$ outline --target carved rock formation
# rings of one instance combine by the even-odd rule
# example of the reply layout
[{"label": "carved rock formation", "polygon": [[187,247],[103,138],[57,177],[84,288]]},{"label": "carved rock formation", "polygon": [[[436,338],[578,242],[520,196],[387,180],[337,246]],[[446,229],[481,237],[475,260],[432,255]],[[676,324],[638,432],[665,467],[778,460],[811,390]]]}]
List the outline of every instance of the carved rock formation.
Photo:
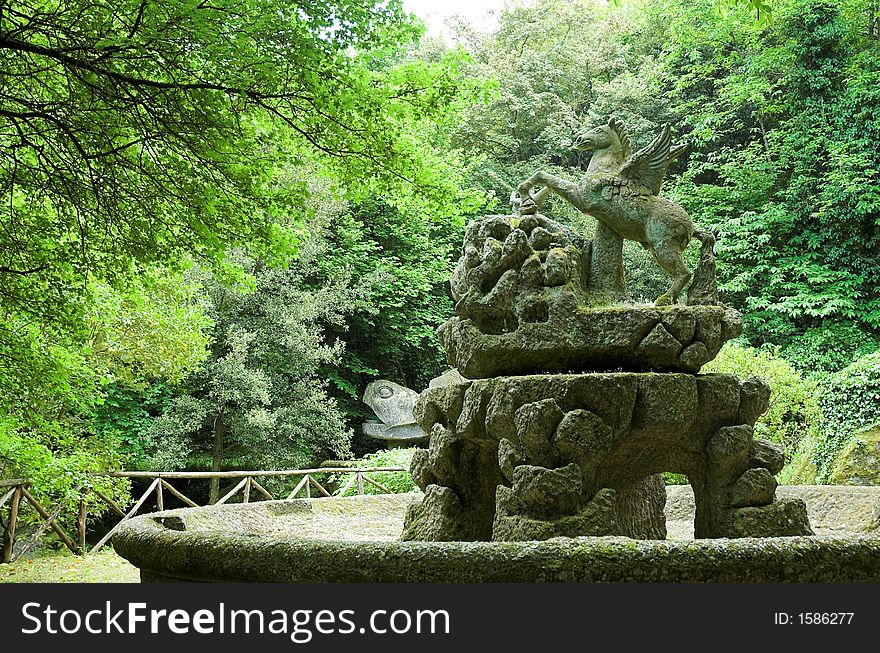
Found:
[{"label": "carved rock formation", "polygon": [[[560,536],[621,535],[643,539],[665,539],[663,471],[685,474],[693,486],[696,505],[695,534],[697,538],[811,534],[803,501],[777,498],[775,477],[783,465],[782,451],[771,443],[753,438],[753,425],[768,406],[769,388],[762,379],[697,373],[741,327],[741,315],[721,305],[656,307],[627,304],[599,305],[608,294],[593,294],[589,284],[589,246],[566,228],[539,214],[523,216],[490,216],[468,225],[462,257],[451,279],[457,314],[437,330],[450,362],[458,369],[419,395],[413,414],[429,437],[429,449],[416,452],[410,469],[426,500],[409,506],[402,538],[412,540],[535,540]],[[701,288],[714,293],[714,272],[709,266]]]},{"label": "carved rock formation", "polygon": [[590,248],[569,229],[539,214],[519,218],[511,216],[490,216],[468,225],[462,256],[452,276],[451,287],[457,314],[439,327],[438,334],[449,362],[467,378],[486,378],[499,375],[559,371],[601,371],[613,369],[699,371],[701,366],[715,357],[724,342],[741,334],[741,315],[723,306],[594,305],[605,294],[596,295],[589,284],[590,263],[585,251]]}]

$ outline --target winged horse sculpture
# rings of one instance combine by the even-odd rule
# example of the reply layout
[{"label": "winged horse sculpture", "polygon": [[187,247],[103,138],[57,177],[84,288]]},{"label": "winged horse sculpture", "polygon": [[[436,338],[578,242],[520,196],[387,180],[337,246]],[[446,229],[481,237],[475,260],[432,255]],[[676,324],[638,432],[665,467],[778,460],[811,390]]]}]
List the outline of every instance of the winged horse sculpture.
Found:
[{"label": "winged horse sculpture", "polygon": [[[659,266],[674,279],[670,288],[656,300],[655,305],[672,305],[693,276],[685,264],[682,254],[692,237],[696,237],[711,250],[715,240],[711,233],[695,229],[687,212],[677,204],[658,195],[669,164],[683,152],[685,145],[672,145],[670,127],[667,123],[650,144],[634,153],[625,126],[613,117],[606,124],[578,134],[577,149],[593,152],[586,174],[577,184],[542,171],[537,172],[518,187],[519,209],[522,214],[534,212],[550,191],[557,194],[582,212],[592,216],[624,239],[638,242],[650,252]],[[537,185],[545,186],[534,195],[531,191]]]}]

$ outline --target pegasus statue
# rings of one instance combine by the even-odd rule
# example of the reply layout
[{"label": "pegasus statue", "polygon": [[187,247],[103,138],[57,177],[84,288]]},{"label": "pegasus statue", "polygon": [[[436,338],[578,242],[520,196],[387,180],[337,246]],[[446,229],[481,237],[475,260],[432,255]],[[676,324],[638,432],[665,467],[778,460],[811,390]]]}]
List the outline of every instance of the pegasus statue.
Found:
[{"label": "pegasus statue", "polygon": [[[713,248],[715,239],[711,233],[695,229],[687,212],[675,203],[658,195],[669,164],[684,151],[685,145],[673,145],[669,125],[665,125],[649,145],[634,152],[625,126],[613,117],[606,124],[577,134],[577,149],[593,152],[586,174],[577,184],[542,171],[537,172],[518,187],[518,210],[522,215],[534,213],[550,192],[557,194],[583,213],[591,215],[622,238],[638,242],[650,252],[661,269],[674,278],[671,287],[655,301],[656,305],[672,305],[693,276],[685,264],[682,254],[693,236],[700,240],[704,250]],[[542,189],[533,194],[531,189],[542,184]]]}]

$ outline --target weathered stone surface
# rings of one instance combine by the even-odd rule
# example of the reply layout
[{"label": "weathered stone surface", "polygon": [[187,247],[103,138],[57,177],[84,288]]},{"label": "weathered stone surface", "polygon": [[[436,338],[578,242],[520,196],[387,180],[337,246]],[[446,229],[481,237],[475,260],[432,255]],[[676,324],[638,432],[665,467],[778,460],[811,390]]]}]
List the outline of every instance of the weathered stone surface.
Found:
[{"label": "weathered stone surface", "polygon": [[[698,496],[697,537],[734,536],[730,510],[740,506],[754,506],[772,501],[777,451],[767,443],[753,441],[752,423],[738,423],[743,397],[754,404],[765,395],[756,379],[742,381],[731,375],[694,376],[682,373],[620,372],[608,373],[538,375],[469,380],[462,405],[448,401],[454,387],[428,389],[418,403],[433,408],[419,411],[422,427],[432,431],[428,457],[434,479],[454,490],[471,531],[481,533],[476,539],[501,538],[504,532],[526,533],[527,520],[554,522],[577,515],[602,489],[615,490],[614,522],[619,535],[657,538],[664,537],[663,487],[657,473],[668,470],[686,474],[694,481]],[[558,525],[541,529],[531,524],[532,535],[561,532]],[[499,515],[513,520],[496,533]],[[441,415],[438,406],[445,405],[451,414]],[[565,521],[568,533],[577,521]],[[508,503],[496,505],[498,496]]]},{"label": "weathered stone surface", "polygon": [[699,342],[693,342],[685,347],[679,357],[680,368],[686,371],[697,373],[704,363],[709,361],[715,357],[710,355],[709,351],[704,343]]},{"label": "weathered stone surface", "polygon": [[762,467],[766,469],[773,475],[778,474],[782,469],[785,463],[784,449],[780,446],[774,444],[766,440],[759,439],[754,441],[750,452],[749,463],[751,467]]},{"label": "weathered stone surface", "polygon": [[468,381],[460,373],[457,369],[452,369],[439,376],[434,378],[429,381],[429,387],[432,388],[460,384]]},{"label": "weathered stone surface", "polygon": [[523,405],[515,411],[514,421],[517,435],[525,458],[533,464],[543,466],[549,466],[553,464],[555,457],[550,441],[564,415],[553,398]]},{"label": "weathered stone surface", "polygon": [[514,495],[527,513],[537,518],[548,519],[573,513],[577,507],[582,493],[582,478],[580,468],[574,463],[558,469],[550,469],[529,465],[520,465],[514,469],[512,487]]},{"label": "weathered stone surface", "polygon": [[514,468],[518,465],[522,463],[523,459],[521,452],[510,440],[503,438],[499,441],[498,452],[498,459],[500,469],[505,479],[509,482],[513,482],[514,474]]},{"label": "weathered stone surface", "polygon": [[428,451],[424,449],[416,449],[413,454],[410,465],[410,473],[415,483],[422,491],[426,490],[427,486],[436,483],[436,477],[434,476],[430,462]]},{"label": "weathered stone surface", "polygon": [[761,379],[756,377],[752,377],[742,381],[741,387],[738,420],[743,423],[754,423],[758,417],[766,412],[769,406],[770,389],[768,384]]},{"label": "weathered stone surface", "polygon": [[687,343],[692,341],[695,333],[696,325],[696,317],[692,312],[684,311],[673,311],[664,316],[662,323],[665,328],[673,337],[678,343]]},{"label": "weathered stone surface", "polygon": [[637,349],[638,353],[647,360],[672,360],[677,358],[682,349],[682,344],[664,328],[663,323],[657,323],[649,333],[639,344]]},{"label": "weathered stone surface", "polygon": [[717,275],[714,249],[715,237],[711,234],[707,234],[701,241],[700,259],[694,274],[692,283],[687,294],[687,305],[715,305],[720,303],[717,286]]},{"label": "weathered stone surface", "polygon": [[[728,322],[731,338],[741,333],[741,317],[730,309],[715,306],[691,307],[677,305],[663,308],[644,306],[593,308],[575,304],[577,297],[557,297],[545,290],[540,296],[525,292],[507,312],[491,321],[491,328],[482,328],[479,319],[452,317],[437,330],[450,364],[456,366],[466,378],[487,378],[499,375],[557,371],[599,371],[623,368],[637,370],[679,370],[695,373],[706,363],[714,358],[723,343],[718,330],[710,346],[700,340],[678,341],[661,323],[671,313],[688,312],[696,324],[707,319],[717,327],[720,321]],[[507,324],[510,328],[499,328],[498,324]]]},{"label": "weathered stone surface", "polygon": [[[608,123],[577,135],[577,149],[593,151],[585,176],[576,184],[541,171],[521,183],[511,204],[520,215],[535,214],[550,191],[556,193],[578,210],[599,221],[593,243],[593,261],[590,278],[597,290],[609,291],[614,295],[626,295],[623,268],[620,253],[623,239],[634,240],[650,251],[661,268],[673,278],[671,287],[656,300],[657,305],[673,304],[693,276],[685,264],[682,253],[693,236],[703,242],[703,254],[712,251],[715,240],[713,234],[695,229],[687,212],[677,204],[658,196],[669,162],[681,154],[686,147],[672,144],[669,125],[646,147],[633,154],[624,124],[612,117]],[[708,304],[715,277],[714,255],[710,263],[701,259],[695,285],[688,294],[690,299]],[[532,189],[538,184],[543,187],[533,196]]]},{"label": "weathered stone surface", "polygon": [[752,427],[747,424],[722,427],[710,438],[707,449],[707,454],[712,462],[718,464],[725,464],[732,459],[740,459],[750,450],[752,442]]},{"label": "weathered stone surface", "polygon": [[[541,540],[557,537],[575,537],[586,534],[593,536],[613,535],[619,531],[615,502],[615,491],[608,489],[599,491],[585,506],[574,514],[564,516],[554,519],[537,519],[521,514],[510,514],[503,509],[497,510],[493,530],[493,541],[518,541]],[[510,494],[507,487],[500,486],[498,504],[505,507],[511,506]]]},{"label": "weathered stone surface", "polygon": [[387,380],[378,380],[368,384],[362,400],[369,405],[381,421],[368,421],[362,425],[362,432],[370,437],[391,442],[407,442],[414,443],[424,441],[428,436],[415,422],[413,410],[419,395],[415,391]]},{"label": "weathered stone surface", "polygon": [[576,462],[581,463],[599,456],[611,447],[613,436],[613,431],[604,421],[592,412],[581,409],[576,409],[565,414],[560,423],[553,438],[553,443],[561,459],[566,462]]},{"label": "weathered stone surface", "polygon": [[369,384],[365,390],[363,401],[371,407],[377,416],[384,424],[391,425],[410,423],[414,421],[413,410],[415,403],[419,396],[417,392],[393,382],[385,380],[378,380]]},{"label": "weathered stone surface", "polygon": [[739,379],[729,374],[709,374],[696,376],[700,405],[700,409],[723,423],[739,422],[748,423],[738,419],[739,406],[741,390],[741,384]]},{"label": "weathered stone surface", "polygon": [[590,289],[590,262],[586,254],[587,244],[569,229],[539,214],[521,218],[516,216],[489,216],[471,223],[467,228],[462,256],[450,282],[457,313],[437,330],[449,360],[466,378],[487,378],[500,375],[548,371],[578,371],[618,369],[696,371],[715,356],[722,343],[741,332],[741,315],[722,306],[651,306],[627,304],[611,306],[601,305],[608,292],[615,293],[614,289]]},{"label": "weathered stone surface", "polygon": [[837,484],[862,485],[880,485],[880,424],[872,428],[854,434],[838,454],[833,462],[830,477],[831,482]]},{"label": "weathered stone surface", "polygon": [[[741,381],[732,375],[697,375],[702,365],[716,355],[724,342],[742,332],[741,315],[717,303],[711,233],[699,232],[704,261],[690,295],[693,305],[674,305],[690,274],[673,261],[675,251],[654,252],[677,281],[654,305],[634,305],[628,299],[621,263],[623,234],[602,219],[589,246],[569,229],[537,213],[552,184],[546,189],[513,202],[519,215],[486,217],[468,224],[461,257],[450,282],[457,314],[437,330],[449,360],[469,381],[425,391],[414,410],[422,428],[431,432],[426,470],[416,467],[422,483],[430,479],[453,490],[474,539],[539,539],[563,534],[600,535],[606,531],[638,538],[665,538],[663,470],[688,475],[696,492],[695,533],[701,539],[733,534],[735,509],[773,505],[779,454],[768,444],[753,442],[753,422],[768,408],[769,388],[760,378]],[[672,228],[672,222],[659,225],[652,238]],[[408,519],[432,519],[415,512]],[[636,238],[650,249],[649,240]]]},{"label": "weathered stone surface", "polygon": [[461,519],[462,513],[460,502],[454,491],[447,487],[435,485],[430,485],[426,487],[424,500],[420,503],[413,503],[408,507],[401,540],[412,540],[452,541],[462,539],[462,535],[468,535],[466,528],[466,521]]},{"label": "weathered stone surface", "polygon": [[[778,495],[804,497],[818,533],[828,526],[828,535],[750,539],[640,541],[622,537],[556,538],[539,542],[431,542],[397,541],[407,506],[424,498],[419,494],[316,498],[188,508],[135,517],[123,524],[113,540],[114,550],[140,568],[142,581],[309,582],[735,582],[880,582],[880,537],[864,531],[873,524],[871,513],[880,502],[880,487],[826,486],[779,486]],[[669,486],[669,518],[693,519],[693,496],[688,486]],[[690,509],[684,508],[684,497],[690,496]]]},{"label": "weathered stone surface", "polygon": [[731,487],[729,493],[729,506],[736,508],[750,506],[763,506],[773,502],[777,482],[773,475],[765,468],[753,468],[746,471]]},{"label": "weathered stone surface", "polygon": [[455,479],[457,472],[457,463],[463,443],[457,433],[439,424],[432,426],[430,441],[431,445],[428,451],[428,462],[431,474],[442,484],[448,485]]},{"label": "weathered stone surface", "polygon": [[636,539],[655,539],[662,540],[666,538],[667,534],[665,511],[666,497],[666,488],[662,474],[655,474],[647,477],[642,481],[628,488],[618,489],[615,493],[615,511],[619,532]]},{"label": "weathered stone surface", "polygon": [[[839,536],[849,533],[880,533],[880,486],[868,487],[832,485],[779,485],[775,495],[781,499],[800,499],[805,502],[811,527],[819,535],[835,534]],[[667,499],[665,510],[668,525],[687,524],[688,530],[679,533],[679,539],[693,539],[693,524],[695,509],[693,489],[690,485],[666,486]]]},{"label": "weathered stone surface", "polygon": [[810,535],[814,534],[807,518],[806,505],[802,499],[780,499],[768,505],[757,507],[749,507],[737,508],[730,510],[730,525],[727,531],[728,537],[756,537],[761,538],[768,537]]}]

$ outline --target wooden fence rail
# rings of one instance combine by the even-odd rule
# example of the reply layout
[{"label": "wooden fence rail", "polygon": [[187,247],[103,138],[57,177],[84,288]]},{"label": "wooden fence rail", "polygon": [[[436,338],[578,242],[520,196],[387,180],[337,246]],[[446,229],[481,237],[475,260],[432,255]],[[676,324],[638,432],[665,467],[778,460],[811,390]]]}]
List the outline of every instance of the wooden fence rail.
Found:
[{"label": "wooden fence rail", "polygon": [[[93,476],[139,479],[152,479],[147,488],[127,511],[99,490],[86,483],[79,485],[70,492],[79,496],[79,509],[77,519],[77,536],[75,541],[58,525],[57,520],[65,504],[65,499],[50,511],[27,491],[31,484],[25,479],[0,480],[0,511],[9,502],[9,515],[4,530],[0,563],[13,562],[31,550],[45,531],[51,527],[69,550],[78,555],[90,555],[101,549],[112,537],[123,523],[133,517],[144,507],[153,508],[150,498],[154,496],[156,512],[165,509],[165,491],[189,507],[198,507],[198,504],[169,483],[175,479],[237,479],[237,483],[216,501],[215,505],[224,504],[241,492],[242,503],[249,503],[255,493],[265,500],[275,500],[272,494],[257,481],[257,477],[302,477],[285,499],[293,499],[301,495],[311,499],[313,489],[318,492],[318,497],[331,497],[331,493],[314,476],[326,474],[352,474],[338,494],[344,496],[356,483],[359,494],[364,494],[365,482],[385,493],[392,493],[389,489],[368,475],[373,473],[407,471],[402,467],[329,467],[299,470],[271,470],[202,472],[144,472],[140,471],[99,473]],[[90,550],[86,544],[87,496],[93,494],[121,518]],[[14,557],[13,550],[20,505],[22,500],[32,505],[43,521]]]}]

